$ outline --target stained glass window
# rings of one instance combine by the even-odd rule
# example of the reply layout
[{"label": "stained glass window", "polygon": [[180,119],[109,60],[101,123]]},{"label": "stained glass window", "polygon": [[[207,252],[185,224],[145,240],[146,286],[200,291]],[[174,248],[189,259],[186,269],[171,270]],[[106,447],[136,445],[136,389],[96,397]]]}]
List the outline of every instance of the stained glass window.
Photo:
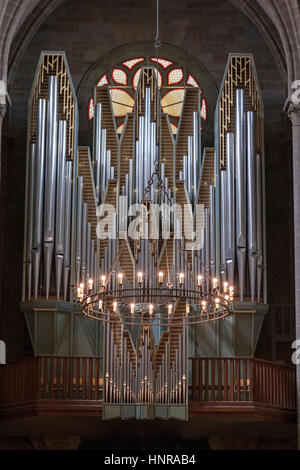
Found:
[{"label": "stained glass window", "polygon": [[207,118],[207,106],[205,98],[202,98],[201,107],[201,118],[205,120],[206,122]]},{"label": "stained glass window", "polygon": [[134,59],[128,60],[122,63],[125,66],[131,70],[135,65],[145,60],[143,59],[145,58],[138,58]]},{"label": "stained glass window", "polygon": [[88,113],[88,117],[90,121],[94,118],[94,99],[92,98],[90,98],[89,102]]},{"label": "stained glass window", "polygon": [[184,95],[184,89],[177,89],[169,91],[168,91],[161,100],[161,103],[163,112],[168,114],[172,116],[179,117],[181,113],[183,103]]},{"label": "stained glass window", "polygon": [[174,123],[171,122],[170,124],[172,132],[172,133],[176,135],[177,133],[178,128],[177,127]]},{"label": "stained glass window", "polygon": [[128,92],[124,90],[116,88],[112,88],[110,92],[111,92],[111,97],[113,108],[114,115],[117,117],[124,116],[128,113],[133,112],[134,100]]},{"label": "stained glass window", "polygon": [[124,124],[125,123],[123,123],[119,125],[117,129],[118,134],[121,134],[123,130]]},{"label": "stained glass window", "polygon": [[[199,87],[197,79],[190,73],[185,74],[183,68],[168,59],[151,57],[150,58],[140,57],[131,58],[115,66],[110,73],[106,73],[100,77],[97,86],[102,86],[109,85],[113,110],[116,120],[118,133],[121,134],[123,128],[125,116],[129,113],[133,112],[134,102],[134,93],[137,88],[141,72],[141,68],[144,64],[154,62],[159,88],[161,92],[161,100],[162,112],[168,114],[171,118],[170,124],[173,134],[177,133],[178,123],[182,110],[186,86]],[[201,104],[201,117],[203,121],[207,121],[207,104],[205,99],[202,95]],[[90,97],[88,109],[88,115],[90,122],[94,117],[94,99]]]},{"label": "stained glass window", "polygon": [[169,72],[168,77],[168,85],[176,84],[180,83],[183,79],[183,72],[181,68],[176,68]]},{"label": "stained glass window", "polygon": [[123,70],[118,68],[114,68],[112,73],[112,77],[115,83],[123,85],[127,85],[127,75]]},{"label": "stained glass window", "polygon": [[98,82],[96,86],[102,87],[100,86],[108,85],[108,83],[107,74],[106,74],[102,76]]},{"label": "stained glass window", "polygon": [[190,74],[188,76],[187,83],[186,81],[187,85],[189,85],[195,87],[199,87],[198,83],[197,82],[194,77]]},{"label": "stained glass window", "polygon": [[168,68],[171,65],[173,65],[173,62],[170,61],[165,59],[158,58],[158,59],[153,57],[149,59],[154,62],[158,62],[164,69]]}]

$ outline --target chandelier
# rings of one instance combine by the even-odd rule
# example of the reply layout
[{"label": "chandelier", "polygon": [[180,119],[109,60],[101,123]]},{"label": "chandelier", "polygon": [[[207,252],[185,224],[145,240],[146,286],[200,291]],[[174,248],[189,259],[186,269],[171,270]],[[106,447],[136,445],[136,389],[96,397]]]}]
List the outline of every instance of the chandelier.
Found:
[{"label": "chandelier", "polygon": [[[177,326],[192,325],[224,319],[231,311],[231,304],[234,294],[234,288],[223,277],[222,282],[216,277],[211,277],[210,271],[200,259],[200,250],[192,251],[191,257],[187,252],[185,236],[178,240],[172,239],[172,249],[180,253],[181,259],[169,266],[168,249],[166,245],[167,273],[161,270],[157,259],[162,252],[163,241],[162,229],[167,215],[164,210],[158,223],[158,240],[143,239],[146,231],[143,226],[145,215],[150,213],[152,204],[165,204],[169,208],[173,205],[172,193],[165,172],[165,161],[161,144],[162,122],[161,97],[157,80],[157,67],[145,67],[142,71],[136,94],[135,118],[136,122],[135,163],[126,176],[126,185],[121,188],[122,194],[126,199],[125,207],[129,208],[132,203],[142,205],[139,220],[142,224],[137,240],[133,242],[135,262],[133,279],[129,283],[119,259],[124,245],[111,243],[110,254],[111,264],[107,263],[108,275],[102,272],[100,279],[95,280],[91,278],[77,286],[74,300],[81,303],[82,315],[112,324],[121,322],[127,326],[172,327]],[[185,182],[192,219],[196,220],[197,190],[197,176],[200,166],[200,150],[195,150],[199,144],[200,122],[194,112],[194,136],[189,138],[189,153],[184,159],[184,168],[179,178]],[[154,45],[156,49],[156,58],[158,64],[158,50],[161,44],[159,38],[159,0],[157,1],[156,35]],[[171,220],[173,233],[177,230],[178,221],[176,213]],[[110,161],[107,168],[102,167],[103,172],[111,175]],[[120,239],[120,230],[116,229],[116,239]],[[120,220],[118,207],[115,220]],[[125,231],[129,223],[125,222]],[[131,182],[133,172],[135,176]]]},{"label": "chandelier", "polygon": [[215,278],[209,280],[210,289],[206,290],[205,281],[202,275],[198,275],[196,280],[197,288],[191,289],[185,287],[185,273],[178,273],[178,282],[176,287],[169,281],[165,282],[164,272],[159,271],[155,287],[149,287],[142,272],[137,272],[137,287],[131,288],[123,285],[123,273],[117,273],[117,287],[112,289],[107,288],[107,279],[105,275],[101,275],[101,289],[97,292],[93,291],[94,281],[90,278],[87,285],[81,283],[77,290],[77,301],[81,303],[82,312],[85,316],[105,322],[118,322],[122,320],[123,325],[134,326],[144,326],[142,325],[168,327],[177,323],[191,325],[224,319],[231,311],[231,304],[234,294],[233,288],[225,281],[220,285],[219,280]]}]

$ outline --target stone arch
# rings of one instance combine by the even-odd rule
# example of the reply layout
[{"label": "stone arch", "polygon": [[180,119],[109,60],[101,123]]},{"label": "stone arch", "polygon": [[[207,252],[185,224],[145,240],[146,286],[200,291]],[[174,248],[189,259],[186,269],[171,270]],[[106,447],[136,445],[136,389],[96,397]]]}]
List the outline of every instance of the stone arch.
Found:
[{"label": "stone arch", "polygon": [[[255,25],[264,37],[272,51],[282,74],[286,68],[289,84],[296,79],[299,72],[300,31],[298,27],[300,11],[297,0],[284,0],[279,3],[272,0],[253,1],[249,0],[229,0],[235,7],[243,12]],[[0,29],[1,33],[0,46],[0,74],[3,79],[7,79],[9,56],[15,61],[22,52],[44,19],[56,8],[61,4],[64,0],[24,0],[3,0],[2,11],[0,18]]]}]

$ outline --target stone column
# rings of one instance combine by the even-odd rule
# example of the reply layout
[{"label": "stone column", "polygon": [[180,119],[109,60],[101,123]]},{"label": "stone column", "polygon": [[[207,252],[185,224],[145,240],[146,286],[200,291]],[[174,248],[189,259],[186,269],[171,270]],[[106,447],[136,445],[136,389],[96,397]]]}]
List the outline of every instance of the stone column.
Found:
[{"label": "stone column", "polygon": [[[300,105],[295,105],[291,103],[289,106],[288,113],[292,123],[293,156],[293,185],[294,207],[294,246],[295,254],[294,252],[295,264],[295,303],[296,325],[296,339],[300,340]],[[298,449],[300,449],[300,363],[297,366],[297,407]]]}]

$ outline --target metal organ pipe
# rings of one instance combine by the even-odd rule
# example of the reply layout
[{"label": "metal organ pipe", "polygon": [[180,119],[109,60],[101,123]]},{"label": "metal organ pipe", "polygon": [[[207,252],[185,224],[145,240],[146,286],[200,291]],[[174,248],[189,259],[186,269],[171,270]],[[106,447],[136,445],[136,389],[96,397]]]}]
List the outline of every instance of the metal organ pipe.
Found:
[{"label": "metal organ pipe", "polygon": [[46,99],[39,99],[37,107],[37,125],[36,148],[36,160],[34,180],[34,190],[35,198],[33,210],[33,263],[34,285],[34,298],[37,299],[38,290],[40,266],[41,255],[42,235],[43,208],[44,194],[44,177],[45,155],[46,107]]},{"label": "metal organ pipe", "polygon": [[215,277],[216,255],[216,246],[215,213],[215,187],[211,185],[209,189],[210,189],[210,270],[211,276]]},{"label": "metal organ pipe", "polygon": [[29,300],[31,297],[32,271],[32,258],[33,236],[33,223],[34,201],[35,194],[34,191],[34,178],[36,154],[36,146],[33,142],[31,145],[30,143],[29,164],[29,169],[28,200],[27,227],[26,246],[26,260],[27,282],[27,296]]},{"label": "metal organ pipe", "polygon": [[90,276],[90,266],[91,268],[90,260],[91,262],[90,255],[91,236],[91,223],[89,222],[88,221],[86,229],[87,233],[86,238],[86,277],[89,278]]},{"label": "metal organ pipe", "polygon": [[243,301],[244,293],[245,264],[246,262],[246,182],[244,142],[244,89],[236,89],[235,125],[236,133],[235,147],[236,167],[236,235],[237,253],[239,282],[239,288],[240,300]]},{"label": "metal organ pipe", "polygon": [[235,259],[235,179],[234,175],[235,171],[234,144],[234,133],[227,133],[226,136],[226,196],[226,220],[225,243],[225,252],[227,269],[228,279],[232,286],[234,283]]},{"label": "metal organ pipe", "polygon": [[257,252],[257,218],[256,199],[257,195],[256,188],[256,169],[255,146],[255,116],[253,110],[246,113],[247,137],[247,183],[248,181],[247,190],[247,204],[248,226],[248,258],[249,270],[250,284],[251,300],[254,301],[256,288]]},{"label": "metal organ pipe", "polygon": [[102,111],[102,107],[101,103],[97,103],[96,108],[96,125],[95,123],[96,128],[95,147],[95,179],[96,193],[97,203],[101,202],[100,201],[101,176],[101,149],[102,151],[101,142],[101,125]]},{"label": "metal organ pipe", "polygon": [[87,227],[86,229],[87,221],[87,204],[83,202],[82,207],[82,212],[81,241],[81,275],[83,283],[85,281],[86,273],[86,248],[87,242],[86,244],[87,236]]},{"label": "metal organ pipe", "polygon": [[67,290],[69,277],[70,267],[70,252],[71,230],[71,212],[72,190],[72,162],[68,161],[66,164],[66,188],[65,211],[64,239],[64,300],[68,299],[67,298]]},{"label": "metal organ pipe", "polygon": [[57,154],[57,126],[58,104],[58,77],[51,75],[49,78],[48,105],[47,128],[46,161],[45,188],[44,224],[44,249],[45,271],[46,299],[48,299],[50,286],[51,269],[53,253],[54,237],[55,211],[56,174]]},{"label": "metal organ pipe", "polygon": [[261,297],[261,292],[262,282],[264,257],[263,252],[263,225],[262,202],[263,198],[262,189],[262,165],[261,156],[258,154],[256,154],[256,175],[257,207],[257,300],[260,301]]},{"label": "metal organ pipe", "polygon": [[80,279],[81,258],[82,256],[82,238],[83,216],[82,196],[83,192],[83,177],[79,176],[77,180],[77,208],[76,231],[76,282],[78,286]]},{"label": "metal organ pipe", "polygon": [[196,202],[197,192],[198,179],[200,175],[200,164],[199,153],[200,155],[199,148],[199,113],[194,111],[193,116],[193,153],[194,175],[194,199]]},{"label": "metal organ pipe", "polygon": [[226,176],[226,171],[222,170],[220,173],[221,177],[220,176],[221,194],[221,226],[220,231],[221,253],[221,274],[223,281],[227,280],[226,259],[226,226],[229,222],[227,217],[227,202],[228,204],[227,195],[227,189],[226,185],[227,181]]},{"label": "metal organ pipe", "polygon": [[64,120],[59,122],[58,154],[57,169],[57,177],[56,200],[56,221],[55,244],[56,266],[56,277],[57,299],[60,295],[60,291],[63,266],[64,248],[65,213],[65,202],[66,164],[67,132],[67,122]]}]

